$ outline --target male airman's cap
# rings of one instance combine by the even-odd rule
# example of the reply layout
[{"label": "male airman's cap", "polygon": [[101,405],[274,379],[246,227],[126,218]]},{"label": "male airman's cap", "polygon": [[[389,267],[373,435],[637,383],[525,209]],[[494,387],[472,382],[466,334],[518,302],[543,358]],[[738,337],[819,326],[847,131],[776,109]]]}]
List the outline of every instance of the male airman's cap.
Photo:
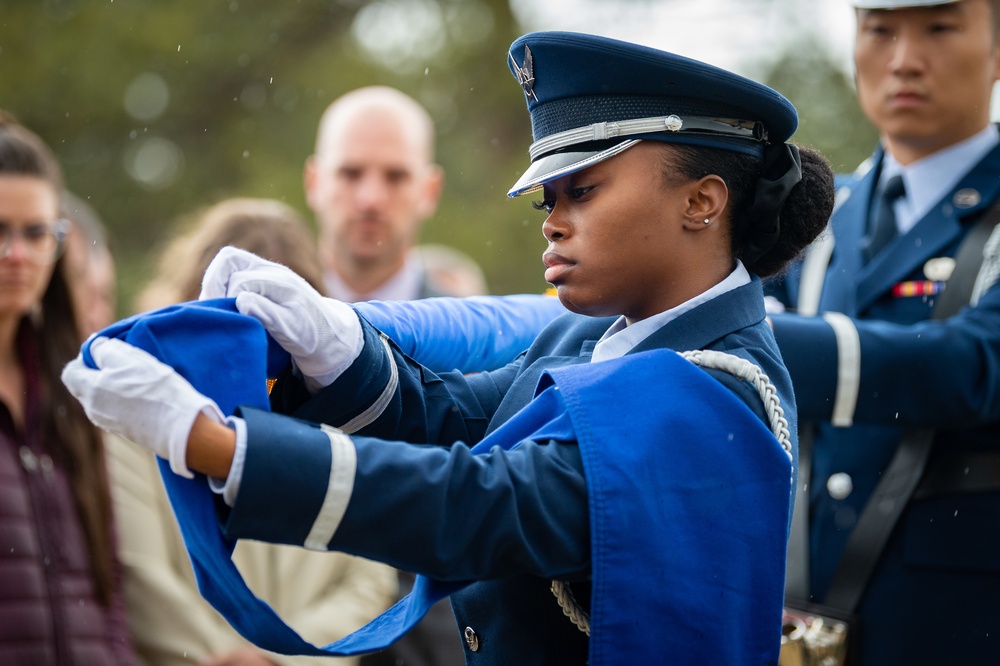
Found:
[{"label": "male airman's cap", "polygon": [[852,4],[856,9],[896,9],[933,6],[950,4],[954,4],[961,0],[858,0],[854,0]]},{"label": "male airman's cap", "polygon": [[510,46],[508,64],[525,95],[531,120],[534,141],[529,150],[532,164],[507,194],[512,197],[535,191],[547,182],[606,160],[645,139],[718,148],[762,157],[767,144],[783,144],[796,130],[798,119],[795,108],[784,96],[767,86],[719,68],[668,52],[598,36],[564,32],[538,32],[522,36]]}]

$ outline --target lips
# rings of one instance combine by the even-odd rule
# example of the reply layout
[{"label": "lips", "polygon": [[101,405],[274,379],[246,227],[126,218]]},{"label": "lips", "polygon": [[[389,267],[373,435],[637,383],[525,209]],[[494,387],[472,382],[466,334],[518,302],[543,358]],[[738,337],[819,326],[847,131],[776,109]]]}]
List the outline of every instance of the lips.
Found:
[{"label": "lips", "polygon": [[545,252],[542,257],[543,263],[546,268],[544,275],[544,279],[549,283],[554,284],[562,278],[566,272],[572,268],[574,264],[568,259],[554,252]]},{"label": "lips", "polygon": [[908,89],[904,89],[893,92],[889,95],[888,100],[891,105],[897,107],[911,107],[920,105],[926,102],[927,98],[926,94],[920,92],[915,90]]}]

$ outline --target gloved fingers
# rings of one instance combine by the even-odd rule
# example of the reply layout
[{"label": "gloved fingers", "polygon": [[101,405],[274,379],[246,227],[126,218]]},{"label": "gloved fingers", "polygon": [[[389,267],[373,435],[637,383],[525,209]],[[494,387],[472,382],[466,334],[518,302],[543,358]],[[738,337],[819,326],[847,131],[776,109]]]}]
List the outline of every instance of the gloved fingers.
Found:
[{"label": "gloved fingers", "polygon": [[118,339],[95,340],[98,345],[91,344],[91,355],[100,372],[93,382],[110,390],[124,395],[139,395],[147,393],[175,377],[182,382],[187,383],[171,367],[161,362],[145,351]]},{"label": "gloved fingers", "polygon": [[64,367],[61,374],[61,378],[64,384],[73,396],[79,401],[84,402],[86,397],[91,391],[93,387],[93,382],[96,378],[98,371],[88,367],[83,360],[82,355],[78,355]]},{"label": "gloved fingers", "polygon": [[202,282],[202,289],[198,300],[226,297],[230,295],[229,283],[232,275],[236,273],[270,263],[251,253],[237,248],[227,246],[222,249],[211,262],[205,272]]},{"label": "gloved fingers", "polygon": [[291,311],[282,305],[274,302],[269,298],[251,291],[243,291],[236,296],[236,307],[240,313],[258,320],[277,342],[283,346],[294,338],[290,325],[294,322],[294,317]]},{"label": "gloved fingers", "polygon": [[260,266],[235,273],[230,276],[227,296],[234,297],[243,292],[252,292],[265,296],[278,303],[284,303],[292,301],[299,301],[321,298],[320,294],[300,276],[284,266],[274,264],[267,266]]}]

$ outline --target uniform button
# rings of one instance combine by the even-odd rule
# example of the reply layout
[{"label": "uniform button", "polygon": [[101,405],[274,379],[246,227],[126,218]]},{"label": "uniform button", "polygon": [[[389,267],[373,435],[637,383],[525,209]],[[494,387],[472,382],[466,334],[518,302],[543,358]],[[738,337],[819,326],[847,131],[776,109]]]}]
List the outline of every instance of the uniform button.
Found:
[{"label": "uniform button", "polygon": [[470,650],[474,652],[478,651],[480,646],[479,638],[475,631],[470,627],[466,627],[464,630],[464,638]]},{"label": "uniform button", "polygon": [[827,490],[830,496],[836,500],[842,500],[847,498],[853,491],[853,482],[851,476],[845,473],[836,473],[829,477],[827,483]]}]

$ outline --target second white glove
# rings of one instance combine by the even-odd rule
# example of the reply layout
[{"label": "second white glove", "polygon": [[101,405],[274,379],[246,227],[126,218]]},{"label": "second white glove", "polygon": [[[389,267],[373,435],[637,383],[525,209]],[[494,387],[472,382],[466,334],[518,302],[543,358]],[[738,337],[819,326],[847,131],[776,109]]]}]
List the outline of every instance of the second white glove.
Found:
[{"label": "second white glove", "polygon": [[286,267],[260,258],[251,253],[227,246],[212,261],[205,273],[200,299],[235,297],[238,311],[259,320],[278,344],[288,351],[304,378],[307,388],[314,392],[332,383],[358,358],[364,346],[361,324],[355,311],[347,304],[334,299],[324,298],[301,277]]},{"label": "second white glove", "polygon": [[169,461],[173,472],[189,478],[193,477],[186,464],[187,444],[191,429],[198,414],[203,413],[219,423],[224,422],[224,416],[215,402],[200,393],[172,368],[140,349],[120,340],[99,337],[91,342],[90,352],[99,369],[89,368],[80,356],[67,364],[62,373],[62,381],[82,405],[89,419],[99,427],[118,434],[150,450]]}]

